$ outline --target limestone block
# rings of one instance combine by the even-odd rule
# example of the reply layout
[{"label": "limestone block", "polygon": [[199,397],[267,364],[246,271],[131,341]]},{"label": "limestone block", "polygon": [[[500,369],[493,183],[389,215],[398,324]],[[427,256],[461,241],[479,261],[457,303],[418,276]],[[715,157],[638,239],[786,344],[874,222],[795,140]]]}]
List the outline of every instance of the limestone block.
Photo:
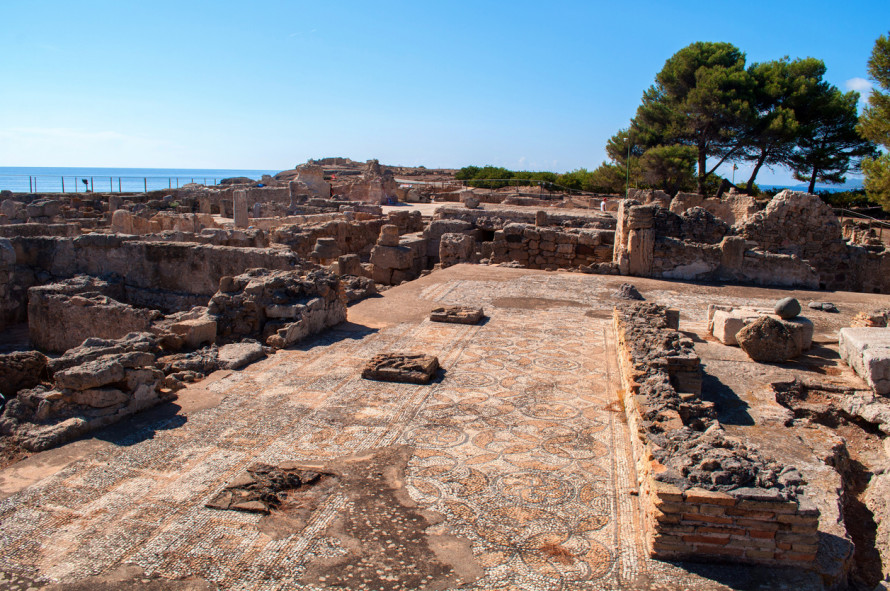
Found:
[{"label": "limestone block", "polygon": [[87,362],[81,365],[57,372],[54,376],[56,387],[74,390],[84,390],[98,388],[113,383],[122,381],[125,377],[125,367],[111,356],[107,356],[96,360]]},{"label": "limestone block", "polygon": [[284,319],[293,319],[300,318],[306,307],[299,304],[288,305],[280,304],[266,305],[265,311],[267,318]]},{"label": "limestone block", "polygon": [[735,236],[727,236],[720,242],[721,256],[721,265],[728,269],[741,269],[744,259],[744,254],[747,247],[747,242],[744,238]]},{"label": "limestone block", "polygon": [[733,346],[739,346],[735,336],[741,329],[757,320],[761,316],[755,312],[738,310],[715,310],[713,313],[711,334],[723,344]]},{"label": "limestone block", "polygon": [[10,240],[5,238],[0,238],[0,267],[10,267],[16,263],[16,252]]},{"label": "limestone block", "polygon": [[[628,233],[628,271],[630,275],[639,276],[647,276],[651,275],[654,254],[655,232],[652,228],[640,229],[631,228]],[[632,208],[632,211],[637,208]]]},{"label": "limestone block", "polygon": [[399,230],[398,226],[391,224],[385,224],[381,229],[377,244],[381,246],[394,247],[399,246],[400,238]]},{"label": "limestone block", "polygon": [[361,276],[363,272],[361,265],[361,261],[359,256],[354,254],[350,254],[346,255],[343,255],[338,258],[338,273],[341,275],[346,275]]},{"label": "limestone block", "polygon": [[865,328],[841,328],[839,335],[839,352],[842,359],[880,395],[890,394],[890,328],[878,327],[867,327]]},{"label": "limestone block", "polygon": [[376,245],[371,252],[370,262],[377,267],[392,269],[405,269],[410,268],[414,257],[414,253],[411,249],[406,247]]},{"label": "limestone block", "polygon": [[229,344],[220,348],[218,354],[218,360],[221,368],[234,370],[239,369],[264,357],[265,353],[262,347],[259,343],[251,342],[243,342],[241,343]]},{"label": "limestone block", "polygon": [[100,389],[92,389],[75,392],[72,398],[76,404],[98,408],[105,408],[120,405],[126,403],[129,397],[125,393],[118,389],[114,388],[102,388]]},{"label": "limestone block", "polygon": [[190,348],[197,348],[202,344],[215,342],[217,331],[217,324],[215,320],[207,317],[185,320],[176,323],[171,326],[171,330],[182,337],[186,345]]},{"label": "limestone block", "polygon": [[455,264],[473,262],[475,255],[475,241],[473,237],[465,234],[449,234],[442,235],[440,242],[439,257],[443,267],[450,266]]},{"label": "limestone block", "polygon": [[133,216],[128,211],[119,209],[113,212],[111,220],[111,228],[113,232],[123,234],[134,234],[134,227]]}]

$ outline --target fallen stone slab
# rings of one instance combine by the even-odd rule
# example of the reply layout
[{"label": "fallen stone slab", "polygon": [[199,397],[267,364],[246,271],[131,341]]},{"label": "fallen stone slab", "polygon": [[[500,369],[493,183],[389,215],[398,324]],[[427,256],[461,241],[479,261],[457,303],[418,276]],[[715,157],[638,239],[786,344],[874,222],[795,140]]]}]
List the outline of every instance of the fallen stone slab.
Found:
[{"label": "fallen stone slab", "polygon": [[841,359],[847,363],[877,394],[884,395],[890,394],[890,328],[878,327],[858,327],[856,328],[842,328],[839,333],[839,352]]},{"label": "fallen stone slab", "polygon": [[243,342],[225,345],[219,348],[217,360],[220,369],[224,369],[237,370],[263,358],[266,354],[263,348],[259,343],[253,342]]},{"label": "fallen stone slab", "polygon": [[484,316],[484,308],[480,308],[465,306],[438,307],[430,312],[430,320],[436,322],[466,324],[476,324],[481,321]]},{"label": "fallen stone slab", "polygon": [[367,363],[362,372],[362,378],[381,381],[400,382],[419,384],[426,384],[430,382],[439,368],[438,357],[422,354],[385,353],[376,355]]},{"label": "fallen stone slab", "polygon": [[274,466],[263,464],[255,464],[238,476],[204,506],[212,509],[231,510],[267,514],[278,508],[297,492],[310,487],[330,482],[336,478],[333,474],[300,468],[289,463],[279,466]]}]

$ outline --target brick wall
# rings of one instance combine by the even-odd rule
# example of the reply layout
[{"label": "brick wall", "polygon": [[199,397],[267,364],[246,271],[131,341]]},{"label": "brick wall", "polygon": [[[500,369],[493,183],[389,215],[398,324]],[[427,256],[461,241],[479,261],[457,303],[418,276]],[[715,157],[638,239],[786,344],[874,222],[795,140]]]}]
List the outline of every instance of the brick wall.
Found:
[{"label": "brick wall", "polygon": [[[748,482],[742,486],[708,486],[678,478],[673,483],[663,477],[672,471],[665,458],[673,455],[664,453],[664,436],[679,432],[687,439],[721,432],[722,428],[710,415],[707,403],[701,403],[695,382],[697,358],[680,338],[666,309],[648,304],[616,310],[614,318],[623,388],[622,395],[630,432],[642,506],[645,513],[650,553],[654,558],[738,562],[777,565],[790,565],[811,568],[817,552],[819,511],[795,490],[763,487]],[[736,460],[752,461],[754,472],[765,471],[769,466],[746,447],[722,447],[737,455]],[[659,343],[671,343],[675,345],[659,351]]]}]

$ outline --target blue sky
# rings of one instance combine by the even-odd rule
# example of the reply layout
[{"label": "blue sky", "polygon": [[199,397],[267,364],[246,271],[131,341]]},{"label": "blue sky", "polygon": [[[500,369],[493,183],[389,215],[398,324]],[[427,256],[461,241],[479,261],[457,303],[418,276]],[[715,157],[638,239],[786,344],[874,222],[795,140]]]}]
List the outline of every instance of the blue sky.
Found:
[{"label": "blue sky", "polygon": [[[727,41],[743,49],[749,62],[812,56],[826,61],[828,81],[842,88],[867,88],[866,63],[875,39],[890,30],[890,1],[862,0],[847,9],[835,1],[773,1],[505,2],[359,2],[237,1],[177,2],[5,0],[0,5],[0,80],[0,166],[77,166],[286,169],[313,157],[347,156],[357,160],[376,158],[388,164],[458,167],[472,164],[561,171],[596,167],[605,157],[605,140],[632,118],[642,94],[670,55],[693,41]],[[760,183],[790,181],[787,171],[763,172]]]}]

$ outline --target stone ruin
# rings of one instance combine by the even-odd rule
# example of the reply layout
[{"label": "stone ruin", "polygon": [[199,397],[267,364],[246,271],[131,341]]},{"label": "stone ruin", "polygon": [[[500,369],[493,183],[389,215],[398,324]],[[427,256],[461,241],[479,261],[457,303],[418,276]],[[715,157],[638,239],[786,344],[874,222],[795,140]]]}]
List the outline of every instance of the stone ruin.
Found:
[{"label": "stone ruin", "polygon": [[[890,254],[873,229],[849,222],[840,224],[831,209],[814,196],[785,190],[766,204],[733,192],[719,197],[631,190],[626,199],[589,196],[584,210],[575,196],[557,202],[539,191],[400,187],[397,177],[417,178],[421,172],[337,159],[310,162],[259,183],[235,181],[215,187],[191,187],[137,195],[13,196],[0,203],[0,332],[27,324],[28,347],[0,355],[0,435],[7,444],[28,452],[49,449],[175,398],[181,389],[218,371],[236,371],[348,320],[348,306],[390,288],[456,265],[495,265],[539,270],[743,285],[890,293]],[[623,284],[615,296],[614,326],[623,391],[622,405],[629,424],[650,549],[656,558],[723,560],[806,567],[817,556],[820,510],[808,503],[800,471],[727,434],[714,405],[703,397],[701,362],[689,337],[678,331],[678,312],[643,299],[634,285]],[[771,310],[715,304],[708,309],[707,331],[721,345],[738,346],[759,363],[782,363],[803,356],[814,346],[814,325],[807,317],[780,318]],[[840,329],[839,354],[870,388],[837,402],[845,415],[889,434],[890,351],[885,314],[863,326]],[[207,506],[270,514],[283,491],[315,486],[327,476],[304,468],[258,465],[215,497]],[[424,352],[395,352],[371,358],[361,374],[368,379],[427,384],[439,374],[439,359]],[[477,305],[433,309],[431,321],[476,325],[485,315]],[[395,201],[444,201],[432,214],[380,206]],[[796,386],[776,396],[803,414],[806,386]],[[834,304],[815,302],[813,313],[830,312]]]}]

